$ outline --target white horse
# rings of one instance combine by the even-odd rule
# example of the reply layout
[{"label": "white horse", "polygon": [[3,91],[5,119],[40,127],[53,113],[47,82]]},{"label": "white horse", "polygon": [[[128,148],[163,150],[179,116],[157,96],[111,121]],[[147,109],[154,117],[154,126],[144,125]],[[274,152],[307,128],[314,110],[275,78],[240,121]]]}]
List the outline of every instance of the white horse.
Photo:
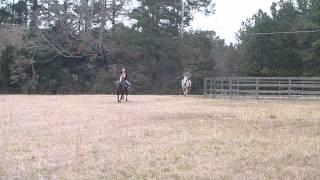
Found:
[{"label": "white horse", "polygon": [[182,80],[181,83],[182,89],[184,96],[187,96],[188,95],[188,91],[192,84],[190,79],[189,78],[185,76]]}]

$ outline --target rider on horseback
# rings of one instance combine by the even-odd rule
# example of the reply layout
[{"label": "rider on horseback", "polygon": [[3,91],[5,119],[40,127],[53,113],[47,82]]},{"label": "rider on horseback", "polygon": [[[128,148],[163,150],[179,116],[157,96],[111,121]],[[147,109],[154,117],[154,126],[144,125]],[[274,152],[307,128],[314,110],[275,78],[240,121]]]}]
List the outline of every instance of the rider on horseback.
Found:
[{"label": "rider on horseback", "polygon": [[[131,84],[127,79],[127,72],[124,66],[121,70],[120,75],[120,80],[122,78],[124,80],[126,88],[129,89],[129,88],[131,85]],[[119,79],[116,83],[117,87],[119,85],[120,81]]]}]

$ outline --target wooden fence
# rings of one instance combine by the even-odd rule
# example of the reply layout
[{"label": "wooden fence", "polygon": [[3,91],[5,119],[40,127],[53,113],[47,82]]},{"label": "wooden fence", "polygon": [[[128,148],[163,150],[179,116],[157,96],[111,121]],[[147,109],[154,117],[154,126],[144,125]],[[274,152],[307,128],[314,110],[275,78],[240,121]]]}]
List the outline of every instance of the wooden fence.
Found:
[{"label": "wooden fence", "polygon": [[218,77],[216,78],[205,78],[204,83],[204,95],[213,97],[220,96],[238,97],[241,96],[254,96],[257,98],[267,96],[274,96],[285,97],[292,98],[290,97],[320,96],[320,77]]}]

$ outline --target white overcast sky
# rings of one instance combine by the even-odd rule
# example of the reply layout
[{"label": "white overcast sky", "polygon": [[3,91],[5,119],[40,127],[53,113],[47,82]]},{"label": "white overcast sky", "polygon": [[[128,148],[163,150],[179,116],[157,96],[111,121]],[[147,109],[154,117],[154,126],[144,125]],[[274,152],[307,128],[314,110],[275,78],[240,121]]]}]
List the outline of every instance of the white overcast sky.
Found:
[{"label": "white overcast sky", "polygon": [[231,42],[236,43],[235,33],[239,31],[242,22],[249,18],[260,9],[264,11],[269,13],[272,2],[277,2],[277,0],[213,0],[216,4],[216,11],[214,15],[207,17],[200,14],[196,14],[194,20],[191,25],[192,25],[192,29],[210,30],[214,30],[217,34],[217,35],[226,40],[227,45]]}]

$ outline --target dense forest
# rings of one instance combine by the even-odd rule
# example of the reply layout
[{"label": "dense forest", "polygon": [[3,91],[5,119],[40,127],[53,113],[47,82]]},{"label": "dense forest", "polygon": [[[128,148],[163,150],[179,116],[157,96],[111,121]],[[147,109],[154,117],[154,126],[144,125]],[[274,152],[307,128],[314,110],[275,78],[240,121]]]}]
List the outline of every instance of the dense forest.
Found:
[{"label": "dense forest", "polygon": [[212,31],[201,31],[187,30],[193,20],[193,15],[200,12],[206,15],[212,15],[215,11],[215,5],[214,0],[186,0],[183,6],[181,0],[56,0],[26,0],[10,1],[0,0],[0,93],[113,93],[115,88],[114,84],[119,77],[120,68],[125,66],[129,73],[128,78],[134,85],[132,89],[132,93],[169,94],[175,94],[179,93],[180,80],[185,72],[190,72],[193,83],[192,93],[202,93],[204,76],[320,76],[320,0],[281,0],[270,7],[271,13],[267,13],[260,10],[250,18],[244,21],[237,35],[238,42],[234,44],[227,44]]}]

